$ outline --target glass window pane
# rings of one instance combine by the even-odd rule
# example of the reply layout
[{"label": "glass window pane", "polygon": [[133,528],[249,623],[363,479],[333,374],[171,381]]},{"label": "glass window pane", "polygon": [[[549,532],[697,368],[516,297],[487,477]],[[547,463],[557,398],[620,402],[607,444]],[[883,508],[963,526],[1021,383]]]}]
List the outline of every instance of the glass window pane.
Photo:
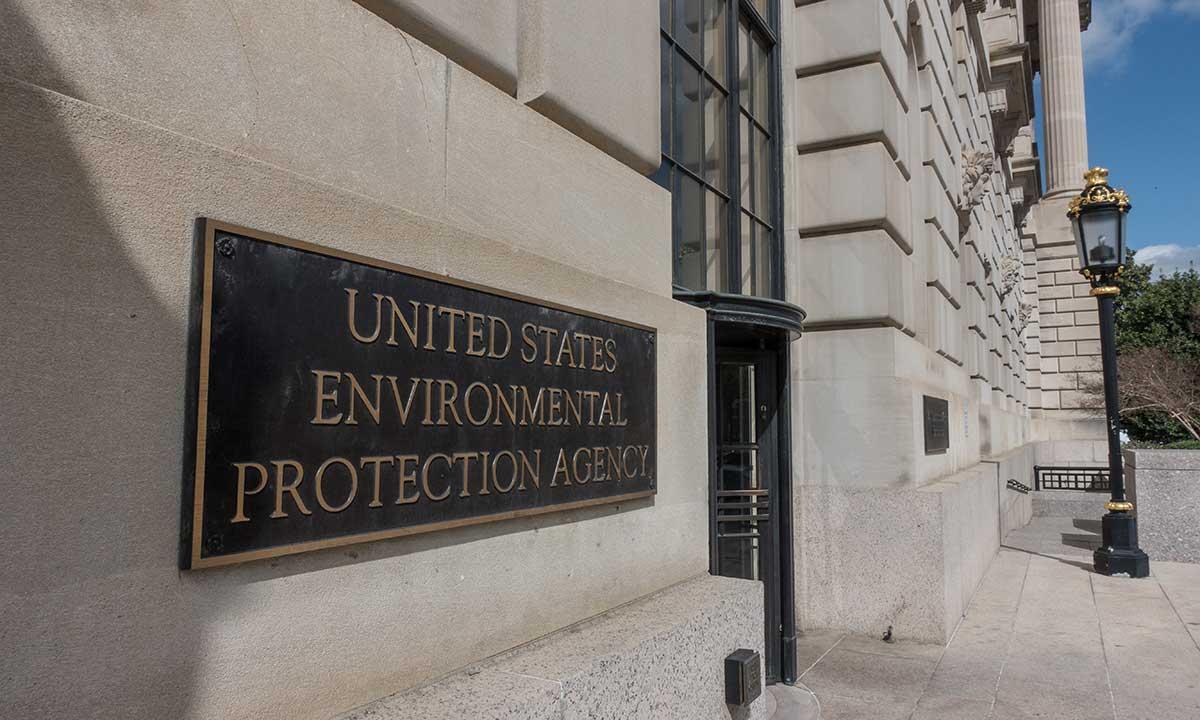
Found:
[{"label": "glass window pane", "polygon": [[675,97],[674,117],[675,129],[673,147],[673,157],[682,165],[699,175],[703,172],[701,165],[703,130],[702,126],[703,118],[700,100],[700,73],[686,58],[676,53],[674,67]]},{"label": "glass window pane", "polygon": [[752,73],[753,77],[753,115],[765,127],[770,128],[769,113],[769,98],[768,83],[770,76],[768,69],[768,52],[762,41],[755,34],[751,49],[753,65]]},{"label": "glass window pane", "polygon": [[750,109],[751,91],[750,83],[751,75],[749,47],[751,42],[748,28],[745,24],[739,23],[738,34],[738,77],[739,103],[743,108]]},{"label": "glass window pane", "polygon": [[755,443],[754,386],[754,365],[749,363],[722,363],[719,367],[719,376],[718,381],[721,425],[720,432],[720,442],[725,443]]},{"label": "glass window pane", "polygon": [[771,261],[774,254],[773,232],[759,224],[756,228],[756,244],[755,251],[756,265],[754,275],[754,295],[768,297],[773,296],[773,273],[774,267]]},{"label": "glass window pane", "polygon": [[751,198],[750,194],[751,184],[751,170],[752,166],[750,150],[751,126],[748,120],[744,114],[739,113],[740,129],[740,150],[739,154],[740,176],[740,183],[739,194],[741,206],[747,208],[751,207]]},{"label": "glass window pane", "polygon": [[660,60],[661,114],[661,152],[666,155],[671,156],[672,98],[671,69],[673,53],[669,44],[665,38],[660,38],[661,46]]},{"label": "glass window pane", "polygon": [[770,138],[755,126],[753,130],[754,146],[754,211],[761,219],[771,219],[771,196],[770,171],[771,167]]},{"label": "glass window pane", "polygon": [[726,274],[726,244],[724,240],[726,221],[726,201],[712,191],[706,191],[705,196],[706,275],[706,288],[717,290],[725,287],[723,280]]},{"label": "glass window pane", "polygon": [[[749,580],[759,580],[759,548],[758,538],[735,536],[721,538],[718,550],[718,574],[725,577],[731,577]],[[727,534],[739,534],[757,532],[757,523],[749,522],[722,522],[721,532]]]},{"label": "glass window pane", "polygon": [[[755,458],[756,452],[752,450],[721,450],[721,490],[735,490],[758,489],[759,485],[756,475]],[[748,498],[738,498],[743,501]]]},{"label": "glass window pane", "polygon": [[725,75],[725,60],[726,56],[725,27],[726,0],[704,0],[704,15],[703,30],[704,56],[705,70],[723,85],[727,82]]},{"label": "glass window pane", "polygon": [[753,295],[753,267],[754,263],[753,250],[753,239],[752,228],[754,223],[748,215],[741,213],[741,229],[739,245],[740,263],[740,278],[735,292],[747,295]]},{"label": "glass window pane", "polygon": [[705,277],[704,230],[702,224],[702,191],[700,185],[682,172],[675,171],[673,199],[674,222],[678,230],[678,243],[675,260],[675,281],[686,288],[700,290],[705,289]]},{"label": "glass window pane", "polygon": [[660,27],[670,33],[671,28],[670,13],[672,0],[660,0]]},{"label": "glass window pane", "polygon": [[726,143],[727,130],[726,109],[726,95],[706,80],[704,84],[705,90],[704,111],[705,133],[704,176],[706,181],[720,190],[726,190],[726,170],[728,166]]},{"label": "glass window pane", "polygon": [[1118,210],[1112,209],[1080,214],[1079,224],[1086,247],[1088,263],[1102,265],[1119,264],[1116,243],[1123,214]]},{"label": "glass window pane", "polygon": [[674,0],[674,28],[673,37],[675,41],[695,58],[700,58],[700,28],[701,0]]}]

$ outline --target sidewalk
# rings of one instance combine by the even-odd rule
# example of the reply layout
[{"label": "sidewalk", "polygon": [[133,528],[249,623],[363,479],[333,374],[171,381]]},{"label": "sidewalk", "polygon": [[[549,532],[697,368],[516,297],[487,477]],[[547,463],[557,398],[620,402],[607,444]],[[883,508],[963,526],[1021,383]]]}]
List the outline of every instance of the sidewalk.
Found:
[{"label": "sidewalk", "polygon": [[1058,720],[1200,720],[1200,566],[1151,560],[1152,578],[1141,580],[1100,576],[1091,571],[1091,548],[1098,543],[1099,522],[1042,517],[1008,536],[947,648],[822,632],[805,632],[799,645],[799,666],[806,669],[798,682],[815,693],[821,705],[820,720],[1023,720],[1030,717]]}]

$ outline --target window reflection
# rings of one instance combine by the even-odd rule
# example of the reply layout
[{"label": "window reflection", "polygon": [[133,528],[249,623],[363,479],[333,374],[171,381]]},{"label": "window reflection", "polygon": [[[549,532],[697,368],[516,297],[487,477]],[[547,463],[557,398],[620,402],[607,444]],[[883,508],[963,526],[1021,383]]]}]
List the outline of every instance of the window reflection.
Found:
[{"label": "window reflection", "polygon": [[701,172],[701,163],[703,130],[700,100],[700,74],[691,61],[677,54],[674,65],[675,101],[674,138],[675,160],[697,175]]},{"label": "window reflection", "polygon": [[705,287],[707,275],[705,253],[705,240],[701,223],[702,213],[702,193],[700,184],[684,173],[677,170],[675,174],[675,185],[673,191],[673,211],[679,232],[679,242],[676,254],[675,273],[677,282],[686,287]]}]

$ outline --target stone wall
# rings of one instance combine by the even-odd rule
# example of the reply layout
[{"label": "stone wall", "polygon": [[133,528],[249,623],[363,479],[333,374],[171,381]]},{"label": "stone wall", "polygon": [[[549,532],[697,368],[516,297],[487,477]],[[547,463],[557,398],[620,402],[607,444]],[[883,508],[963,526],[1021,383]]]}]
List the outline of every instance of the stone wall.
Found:
[{"label": "stone wall", "polygon": [[[1026,270],[1023,239],[1040,192],[1036,151],[1032,141],[1032,76],[1021,4],[874,0],[800,2],[783,30],[785,73],[785,121],[798,153],[785,156],[788,297],[810,313],[793,367],[798,527],[797,557],[801,623],[877,634],[891,624],[900,636],[940,642],[948,638],[1005,531],[1028,521],[1030,503],[1004,487],[1009,476],[1030,483],[1033,447],[1026,383],[1027,334],[1035,291],[1022,282]],[[925,394],[948,400],[950,450],[926,454],[922,405]]]},{"label": "stone wall", "polygon": [[1138,519],[1139,546],[1154,560],[1200,563],[1200,450],[1154,450],[1138,449],[1124,451],[1128,497],[1134,504]]},{"label": "stone wall", "polygon": [[1096,299],[1090,296],[1090,284],[1079,272],[1079,261],[1066,214],[1066,201],[1051,199],[1043,202],[1038,209],[1036,246],[1037,340],[1030,353],[1037,356],[1029,376],[1035,414],[1039,421],[1039,436],[1044,439],[1103,438],[1103,418],[1095,411],[1103,405],[1103,397],[1084,391],[1086,384],[1100,382],[1101,374],[1098,310]]},{"label": "stone wall", "polygon": [[357,0],[361,4],[400,29],[559,124],[640,172],[649,174],[659,167],[659,76],[655,71],[659,54],[658,11],[656,4],[639,0],[607,0],[603,3],[574,0],[493,0],[483,3],[469,0]]},{"label": "stone wall", "polygon": [[[807,309],[806,334],[793,372],[801,420],[796,424],[805,484],[922,485],[1019,447],[1032,438],[1027,404],[1020,227],[1037,197],[1036,157],[1016,152],[1034,109],[1027,99],[1032,71],[1014,48],[1023,44],[1024,24],[1013,18],[1011,36],[995,29],[992,16],[943,0],[922,0],[906,5],[883,0],[801,2],[783,28],[785,79],[784,87],[786,128],[798,153],[784,155],[788,298]],[[925,394],[947,399],[951,407],[951,453],[925,456],[920,404]],[[851,450],[870,446],[870,454]]]},{"label": "stone wall", "polygon": [[1015,480],[1027,486],[1033,487],[1034,467],[1036,463],[1036,453],[1038,446],[1034,445],[986,462],[995,465],[997,487],[1000,498],[1000,541],[1011,531],[1027,525],[1031,521],[1033,514],[1032,496],[1009,489],[1007,485],[1009,480]]},{"label": "stone wall", "polygon": [[517,718],[534,720],[651,718],[661,720],[766,720],[766,691],[744,709],[726,706],[724,692],[724,657],[734,648],[748,648],[763,653],[763,594],[760,582],[704,575],[563,630],[422,687],[375,702],[345,715],[343,720],[383,720],[409,718],[428,720],[506,720]]},{"label": "stone wall", "polygon": [[[1090,286],[1080,273],[1074,238],[1066,213],[1069,200],[1083,188],[1083,174],[1088,165],[1085,89],[1080,32],[1087,29],[1091,17],[1090,4],[1068,0],[1042,0],[1036,4],[1039,43],[1034,52],[1040,57],[1046,164],[1046,194],[1039,205],[1026,242],[1027,259],[1033,260],[1035,273],[1026,273],[1030,286],[1036,286],[1035,332],[1031,336],[1029,381],[1037,435],[1040,440],[1073,440],[1104,439],[1104,419],[1093,411],[1104,404],[1102,398],[1084,392],[1084,386],[1099,376],[1100,362],[1097,302],[1089,296]],[[1087,460],[1086,452],[1078,459]]]},{"label": "stone wall", "polygon": [[[706,461],[693,450],[707,434],[705,313],[671,299],[669,196],[638,172],[350,0],[304,3],[249,1],[103,5],[24,1],[0,3],[0,282],[6,300],[0,313],[2,393],[0,474],[8,501],[0,509],[0,632],[6,647],[0,684],[6,714],[25,717],[160,718],[291,718],[328,716],[441,675],[703,572],[708,567]],[[652,500],[516,520],[197,572],[178,570],[191,260],[197,217],[209,217],[658,327],[658,495]],[[645,106],[657,138],[658,96]],[[642,74],[658,79],[656,47]]]},{"label": "stone wall", "polygon": [[822,486],[802,486],[797,499],[800,531],[795,540],[797,574],[798,622],[802,628],[840,628],[867,635],[882,635],[889,625],[897,637],[936,643],[947,643],[1006,533],[1027,523],[1032,514],[1030,497],[1006,488],[1007,480],[1032,472],[1033,444],[919,488],[896,486],[886,489]]},{"label": "stone wall", "polygon": [[1108,449],[1107,440],[1050,440],[1036,443],[1035,465],[1050,467],[1108,467]]}]

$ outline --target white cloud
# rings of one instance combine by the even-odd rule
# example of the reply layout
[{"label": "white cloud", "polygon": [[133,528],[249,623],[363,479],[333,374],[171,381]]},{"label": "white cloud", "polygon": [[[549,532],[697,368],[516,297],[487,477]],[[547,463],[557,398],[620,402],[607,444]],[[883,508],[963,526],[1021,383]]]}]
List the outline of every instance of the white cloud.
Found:
[{"label": "white cloud", "polygon": [[1200,246],[1182,246],[1178,244],[1161,244],[1147,246],[1136,251],[1135,259],[1138,263],[1154,265],[1154,276],[1169,275],[1178,270],[1186,270],[1190,267],[1194,267],[1200,270]]},{"label": "white cloud", "polygon": [[1173,0],[1172,6],[1172,10],[1180,14],[1200,18],[1200,0]]},{"label": "white cloud", "polygon": [[[1115,70],[1125,66],[1137,29],[1166,7],[1164,0],[1108,0],[1093,3],[1093,17],[1089,28],[1082,36],[1084,60],[1089,68],[1107,67]],[[1197,0],[1175,0],[1175,2],[1197,4]]]},{"label": "white cloud", "polygon": [[1101,0],[1093,3],[1092,19],[1089,29],[1082,34],[1084,60],[1088,69],[1104,69],[1118,70],[1125,66],[1135,37],[1140,27],[1160,13],[1165,12],[1193,19],[1200,19],[1200,0]]}]

